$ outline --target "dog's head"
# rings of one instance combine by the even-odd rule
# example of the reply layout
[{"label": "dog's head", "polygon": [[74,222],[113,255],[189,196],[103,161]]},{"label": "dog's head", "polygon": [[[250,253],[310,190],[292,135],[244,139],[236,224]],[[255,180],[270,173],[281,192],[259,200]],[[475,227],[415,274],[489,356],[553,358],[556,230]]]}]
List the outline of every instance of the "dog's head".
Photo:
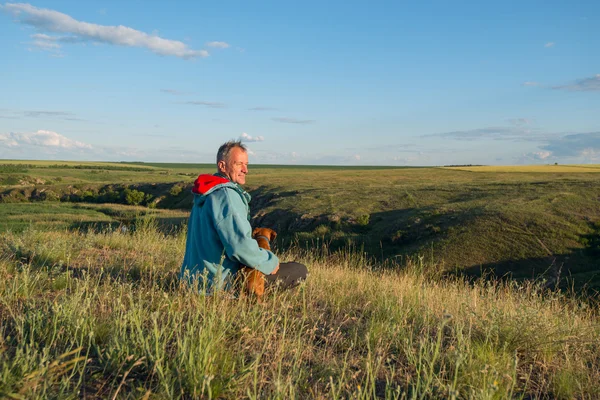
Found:
[{"label": "dog's head", "polygon": [[273,230],[269,228],[258,227],[253,230],[252,236],[255,238],[259,237],[257,236],[262,236],[266,237],[270,241],[274,240],[277,236],[277,233]]}]

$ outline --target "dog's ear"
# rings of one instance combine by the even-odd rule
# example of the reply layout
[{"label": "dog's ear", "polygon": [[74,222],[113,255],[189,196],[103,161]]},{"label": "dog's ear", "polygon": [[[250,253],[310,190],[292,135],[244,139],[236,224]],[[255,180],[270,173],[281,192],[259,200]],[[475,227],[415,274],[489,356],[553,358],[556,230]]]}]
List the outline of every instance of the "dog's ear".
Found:
[{"label": "dog's ear", "polygon": [[262,228],[257,227],[253,229],[252,235],[253,237],[259,234],[261,229]]},{"label": "dog's ear", "polygon": [[274,230],[270,229],[269,228],[270,234],[270,240],[274,240],[277,236],[277,234]]}]

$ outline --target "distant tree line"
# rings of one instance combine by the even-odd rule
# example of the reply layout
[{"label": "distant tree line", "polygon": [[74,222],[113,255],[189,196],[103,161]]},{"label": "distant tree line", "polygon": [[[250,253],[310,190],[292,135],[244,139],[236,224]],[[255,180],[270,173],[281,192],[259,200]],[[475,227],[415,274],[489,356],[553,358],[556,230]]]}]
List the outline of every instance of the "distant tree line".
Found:
[{"label": "distant tree line", "polygon": [[27,172],[28,169],[70,169],[93,170],[113,170],[141,172],[152,170],[154,169],[149,168],[130,166],[108,165],[80,165],[58,164],[47,165],[35,164],[0,164],[0,173],[18,173]]}]

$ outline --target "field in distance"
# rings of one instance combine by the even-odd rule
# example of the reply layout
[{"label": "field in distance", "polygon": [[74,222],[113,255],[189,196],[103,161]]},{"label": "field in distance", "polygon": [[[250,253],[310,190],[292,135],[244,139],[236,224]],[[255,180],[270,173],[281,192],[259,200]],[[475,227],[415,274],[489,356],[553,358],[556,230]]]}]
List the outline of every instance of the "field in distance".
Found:
[{"label": "field in distance", "polygon": [[[600,165],[563,166],[549,165],[538,166],[419,168],[290,166],[251,165],[246,186],[253,196],[252,211],[254,224],[273,227],[279,232],[278,246],[283,249],[293,242],[309,247],[327,243],[332,249],[353,246],[362,249],[373,258],[396,260],[420,254],[435,259],[443,270],[465,272],[476,275],[489,272],[520,278],[543,277],[562,285],[600,287]],[[146,209],[158,218],[178,224],[185,220],[191,203],[191,185],[197,174],[214,172],[212,164],[121,163],[27,162],[3,161],[0,165],[0,212],[5,217],[0,228],[16,230],[32,225],[51,229],[131,222]],[[128,207],[125,189],[142,193],[142,200]]]},{"label": "field in distance", "polygon": [[458,170],[462,170],[476,172],[529,172],[552,173],[567,173],[576,172],[580,173],[591,172],[599,172],[600,168],[600,164],[570,165],[550,165],[537,165],[515,166],[449,166],[443,168]]}]

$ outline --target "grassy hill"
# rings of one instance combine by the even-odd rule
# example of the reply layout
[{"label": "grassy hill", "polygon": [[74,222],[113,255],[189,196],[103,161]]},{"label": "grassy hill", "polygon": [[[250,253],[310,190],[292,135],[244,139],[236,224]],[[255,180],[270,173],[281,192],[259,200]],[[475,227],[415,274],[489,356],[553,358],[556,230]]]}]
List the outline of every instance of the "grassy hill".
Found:
[{"label": "grassy hill", "polygon": [[439,277],[440,264],[418,258],[380,264],[360,252],[347,249],[335,252],[325,245],[308,252],[296,247],[279,254],[283,260],[297,260],[309,266],[310,278],[293,292],[271,294],[263,307],[246,298],[233,298],[225,292],[208,298],[178,283],[176,278],[185,245],[184,231],[166,235],[151,223],[138,223],[134,231],[42,231],[34,229],[0,234],[0,303],[0,397],[18,399],[76,398],[241,398],[388,399],[461,398],[495,399],[512,398],[598,398],[600,394],[600,322],[596,307],[533,283],[479,281],[473,282]]},{"label": "grassy hill", "polygon": [[[177,276],[185,242],[185,224],[191,200],[190,186],[198,172],[212,172],[210,165],[85,164],[6,162],[0,166],[0,275],[6,278],[0,281],[0,398],[16,398],[332,398],[598,398],[600,394],[600,324],[596,297],[581,297],[580,287],[598,285],[600,241],[600,174],[590,165],[583,171],[564,166],[493,169],[489,167],[428,168],[252,167],[247,186],[253,195],[253,224],[275,227],[280,232],[275,247],[282,259],[304,262],[310,270],[309,280],[294,292],[271,294],[263,307],[246,298],[233,298],[226,293],[207,298],[178,283]],[[465,279],[462,273],[477,276],[488,271],[511,274],[517,280]],[[144,205],[126,205],[134,197]]]},{"label": "grassy hill", "polygon": [[254,191],[264,201],[255,207],[256,223],[274,227],[283,232],[295,232],[300,239],[314,243],[317,238],[338,248],[349,241],[365,248],[368,253],[378,258],[405,257],[418,253],[431,255],[444,264],[442,268],[450,271],[459,270],[477,274],[483,271],[493,271],[500,276],[508,273],[517,278],[533,277],[545,272],[549,280],[567,277],[580,285],[599,286],[600,258],[598,245],[600,236],[600,173],[537,172],[517,171],[510,172],[470,171],[428,168],[372,171],[320,171],[266,174],[258,171],[255,178],[270,182]]},{"label": "grassy hill", "polygon": [[[434,258],[444,272],[474,275],[492,273],[521,279],[543,276],[552,285],[600,288],[600,165],[566,166],[546,165],[519,167],[484,167],[418,168],[275,166],[251,166],[247,188],[253,194],[252,211],[254,224],[272,227],[279,232],[279,245],[282,249],[294,243],[307,247],[317,246],[324,242],[333,250],[351,245],[380,260],[398,260],[418,254]],[[0,205],[1,228],[16,230],[29,225],[73,227],[88,225],[130,223],[138,216],[150,213],[162,220],[180,225],[186,218],[185,210],[191,206],[191,184],[198,173],[213,172],[212,165],[121,163],[47,163],[5,161],[0,168],[0,197],[5,204]],[[124,192],[126,188],[144,192],[143,204],[155,209],[106,204],[97,208],[93,203],[117,202],[126,203]],[[34,201],[29,207],[20,202]]]}]

